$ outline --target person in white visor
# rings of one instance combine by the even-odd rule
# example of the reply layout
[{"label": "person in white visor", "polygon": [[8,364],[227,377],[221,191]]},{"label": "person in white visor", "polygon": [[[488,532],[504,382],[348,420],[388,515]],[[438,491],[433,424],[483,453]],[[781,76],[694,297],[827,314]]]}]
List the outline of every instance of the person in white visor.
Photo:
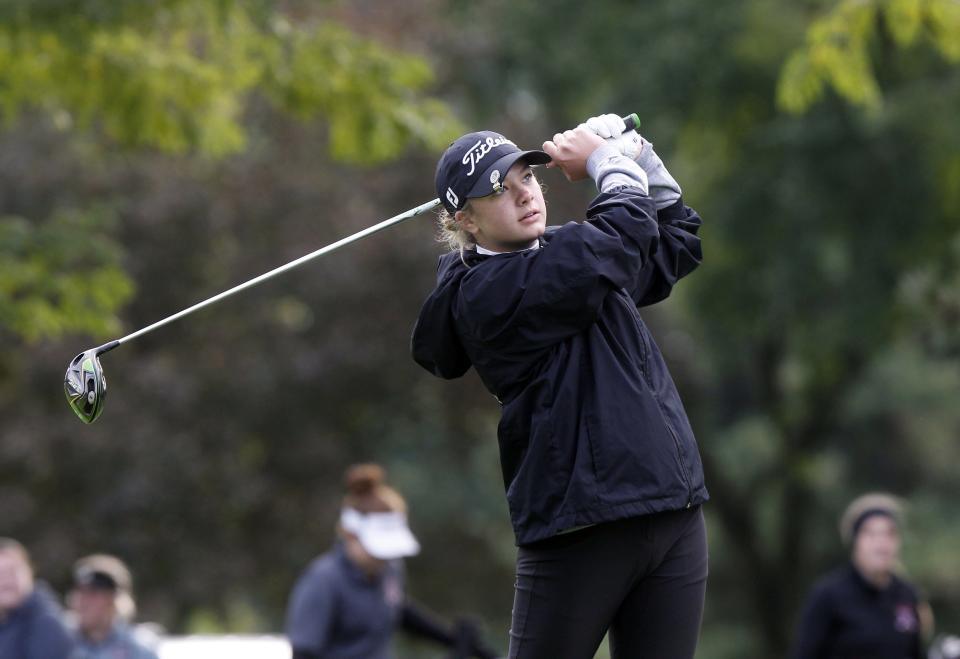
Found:
[{"label": "person in white visor", "polygon": [[392,659],[391,647],[394,631],[399,627],[415,635],[458,649],[462,656],[492,659],[497,655],[482,644],[473,623],[463,621],[450,628],[406,599],[402,558],[418,554],[420,547],[407,522],[407,506],[402,496],[385,482],[385,471],[376,464],[360,464],[349,468],[344,476],[346,489],[337,526],[338,539],[332,549],[315,559],[296,581],[287,609],[286,632],[293,651],[293,659]]}]

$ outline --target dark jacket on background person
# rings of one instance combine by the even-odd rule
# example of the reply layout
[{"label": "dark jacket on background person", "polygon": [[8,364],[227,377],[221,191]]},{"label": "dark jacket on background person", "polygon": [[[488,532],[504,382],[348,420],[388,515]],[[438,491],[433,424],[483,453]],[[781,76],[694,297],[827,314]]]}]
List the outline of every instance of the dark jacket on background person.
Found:
[{"label": "dark jacket on background person", "polygon": [[0,659],[67,659],[73,648],[72,639],[62,619],[62,612],[52,591],[43,583],[39,581],[31,593],[19,607],[9,612],[0,622]]},{"label": "dark jacket on background person", "polygon": [[538,248],[489,256],[468,249],[441,256],[436,287],[424,304],[412,337],[413,359],[435,375],[456,379],[472,366],[503,408],[498,434],[503,477],[517,545],[528,544],[580,526],[693,506],[708,500],[698,448],[677,391],[658,348],[637,310],[668,297],[674,284],[700,264],[699,216],[680,201],[657,212],[650,197],[637,188],[623,187],[597,196],[587,209],[587,220],[549,228]]},{"label": "dark jacket on background person", "polygon": [[[405,595],[403,563],[399,560],[389,561],[382,574],[372,577],[353,564],[347,556],[342,543],[338,542],[330,551],[315,559],[297,580],[288,605],[286,620],[286,633],[293,652],[293,659],[393,659],[392,640],[396,629],[401,628],[412,635],[454,648],[461,639],[432,616],[409,600]],[[492,659],[496,656],[478,637],[470,638],[462,656]]]},{"label": "dark jacket on background person", "polygon": [[804,605],[796,635],[792,659],[919,659],[923,656],[917,594],[912,586],[894,575],[889,585],[882,590],[865,580],[851,564],[830,573],[815,584]]},{"label": "dark jacket on background person", "polygon": [[400,622],[404,597],[404,575],[401,560],[389,561],[382,574],[374,578],[368,577],[348,559],[342,544],[338,542],[331,551],[315,559],[297,581],[287,609],[286,632],[295,654],[299,651],[324,659],[388,659],[392,657],[391,642],[395,628]]}]

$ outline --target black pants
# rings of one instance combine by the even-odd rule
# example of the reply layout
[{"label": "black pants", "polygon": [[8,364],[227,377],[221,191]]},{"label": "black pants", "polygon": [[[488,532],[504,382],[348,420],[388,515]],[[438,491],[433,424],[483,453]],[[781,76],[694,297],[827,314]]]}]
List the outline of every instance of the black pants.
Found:
[{"label": "black pants", "polygon": [[608,629],[612,659],[692,659],[700,630],[708,568],[707,543],[702,511],[698,507],[687,510],[661,513],[596,525],[519,548],[509,655],[510,659],[592,659]]}]

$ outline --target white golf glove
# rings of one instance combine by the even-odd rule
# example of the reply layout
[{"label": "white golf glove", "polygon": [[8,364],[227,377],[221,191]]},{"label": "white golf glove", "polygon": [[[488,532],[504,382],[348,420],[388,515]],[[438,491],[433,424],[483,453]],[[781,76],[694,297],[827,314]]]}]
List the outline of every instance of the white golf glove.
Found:
[{"label": "white golf glove", "polygon": [[647,175],[650,195],[659,210],[675,203],[681,197],[681,188],[665,167],[662,161],[653,149],[652,144],[632,130],[624,133],[626,126],[622,118],[615,114],[605,114],[588,119],[585,123],[588,128],[598,135],[617,147],[623,155],[629,157],[640,165]]},{"label": "white golf glove", "polygon": [[592,117],[585,122],[586,126],[593,132],[618,148],[622,154],[635,161],[642,151],[643,140],[635,130],[625,132],[626,126],[623,120],[620,116],[611,113]]}]

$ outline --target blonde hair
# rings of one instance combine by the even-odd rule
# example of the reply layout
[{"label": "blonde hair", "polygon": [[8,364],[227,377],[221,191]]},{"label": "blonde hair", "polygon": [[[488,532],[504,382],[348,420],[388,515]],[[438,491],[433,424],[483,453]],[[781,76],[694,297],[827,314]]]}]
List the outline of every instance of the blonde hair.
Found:
[{"label": "blonde hair", "polygon": [[[473,235],[464,229],[456,219],[455,213],[451,213],[443,207],[438,213],[438,231],[437,240],[445,245],[452,251],[460,251],[464,249],[471,249],[476,245],[475,240]],[[466,213],[470,213],[469,200],[461,211]]]}]

